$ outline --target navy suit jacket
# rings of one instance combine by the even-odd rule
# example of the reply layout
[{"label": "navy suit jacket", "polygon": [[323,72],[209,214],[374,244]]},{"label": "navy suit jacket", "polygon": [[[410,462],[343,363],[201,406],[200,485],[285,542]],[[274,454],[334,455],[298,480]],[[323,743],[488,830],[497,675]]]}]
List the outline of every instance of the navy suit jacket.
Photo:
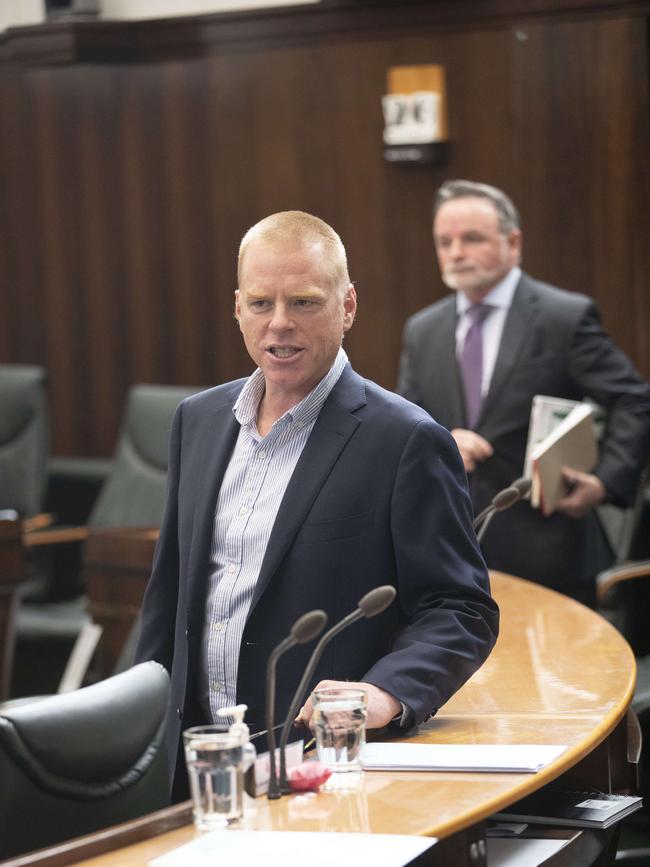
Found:
[{"label": "navy suit jacket", "polygon": [[[382,614],[346,629],[327,647],[313,679],[362,679],[389,691],[412,710],[415,724],[425,720],[440,707],[487,658],[498,632],[498,609],[489,592],[487,571],[471,527],[471,510],[464,469],[452,437],[420,408],[358,376],[348,365],[324,404],[285,493],[269,541],[243,634],[238,671],[237,701],[249,705],[247,719],[253,729],[264,727],[264,672],[269,651],[288,634],[293,622],[309,609],[323,608],[332,624],[355,608],[360,597],[376,586],[392,583],[398,590],[397,600]],[[156,659],[171,673],[171,704],[168,731],[170,758],[174,764],[181,729],[203,721],[196,705],[196,679],[203,626],[211,540],[218,492],[240,428],[231,410],[245,379],[193,395],[179,406],[172,426],[167,501],[151,579],[145,596],[138,660]],[[277,720],[284,717],[312,647],[295,647],[280,659],[278,669]]]},{"label": "navy suit jacket", "polygon": [[[506,321],[492,378],[475,430],[491,443],[495,453],[472,473],[473,500],[476,513],[489,503],[493,496],[522,474],[532,399],[536,393],[578,400],[590,397],[607,410],[607,421],[595,473],[604,483],[610,501],[621,506],[633,502],[650,444],[650,389],[621,350],[616,347],[602,328],[598,312],[591,298],[543,284],[523,274],[518,284]],[[613,556],[594,511],[579,521],[556,513],[547,518],[524,502],[495,517],[484,537],[484,551],[488,566],[561,589],[568,583],[592,580],[596,573],[610,565]],[[445,428],[466,427],[463,392],[455,353],[456,297],[451,295],[410,317],[405,327],[398,392],[424,408]]]}]

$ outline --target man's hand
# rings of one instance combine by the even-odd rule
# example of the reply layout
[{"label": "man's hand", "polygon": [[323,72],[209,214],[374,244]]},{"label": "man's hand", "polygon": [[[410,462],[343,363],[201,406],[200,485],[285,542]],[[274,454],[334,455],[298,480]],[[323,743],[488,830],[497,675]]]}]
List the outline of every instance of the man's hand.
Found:
[{"label": "man's hand", "polygon": [[[402,705],[395,697],[381,689],[369,683],[327,680],[321,680],[314,689],[341,689],[346,688],[363,690],[368,695],[367,714],[367,729],[380,728],[386,725],[397,715],[402,712]],[[296,719],[296,723],[301,723],[307,727],[311,727],[311,720],[313,709],[310,697],[301,709]]]},{"label": "man's hand", "polygon": [[460,452],[465,468],[468,473],[473,471],[478,463],[481,463],[493,455],[493,449],[490,443],[484,438],[475,432],[467,429],[455,428],[451,432]]},{"label": "man's hand", "polygon": [[606,492],[603,484],[599,478],[592,474],[581,472],[564,466],[562,472],[565,481],[569,487],[568,493],[558,501],[556,509],[570,517],[577,518],[581,517],[594,507],[603,502]]}]

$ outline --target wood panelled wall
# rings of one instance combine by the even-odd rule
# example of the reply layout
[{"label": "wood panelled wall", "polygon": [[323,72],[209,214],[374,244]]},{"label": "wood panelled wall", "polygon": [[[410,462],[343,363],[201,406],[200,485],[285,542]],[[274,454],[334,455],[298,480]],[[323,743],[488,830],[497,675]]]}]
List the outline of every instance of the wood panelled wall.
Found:
[{"label": "wood panelled wall", "polygon": [[[66,23],[10,31],[0,46],[0,362],[40,363],[49,368],[54,452],[62,454],[109,454],[113,448],[125,390],[134,381],[211,385],[251,371],[232,313],[238,241],[247,227],[269,212],[297,207],[320,215],[341,232],[360,299],[359,315],[346,347],[357,370],[391,389],[395,383],[403,322],[409,314],[445,294],[434,263],[430,231],[431,198],[436,187],[448,177],[467,177],[503,186],[521,207],[525,231],[525,268],[535,276],[594,296],[609,330],[646,375],[650,376],[648,28],[646,15],[637,8],[594,14],[483,17],[411,15],[376,4],[347,9],[341,2],[335,10],[315,7],[153,24]],[[442,166],[391,165],[383,161],[381,98],[389,65],[442,62],[447,70],[451,139],[449,158]]]}]

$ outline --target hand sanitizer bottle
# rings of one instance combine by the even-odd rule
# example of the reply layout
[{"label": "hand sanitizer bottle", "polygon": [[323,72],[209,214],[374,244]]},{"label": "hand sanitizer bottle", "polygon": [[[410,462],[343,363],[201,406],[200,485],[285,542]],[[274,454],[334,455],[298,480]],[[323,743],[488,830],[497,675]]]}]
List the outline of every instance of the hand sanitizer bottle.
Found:
[{"label": "hand sanitizer bottle", "polygon": [[216,715],[223,717],[233,717],[234,721],[229,728],[229,734],[237,739],[242,748],[242,769],[244,781],[244,789],[250,796],[255,797],[254,765],[256,757],[256,748],[250,741],[250,735],[249,728],[244,721],[244,716],[247,709],[246,703],[218,709]]}]

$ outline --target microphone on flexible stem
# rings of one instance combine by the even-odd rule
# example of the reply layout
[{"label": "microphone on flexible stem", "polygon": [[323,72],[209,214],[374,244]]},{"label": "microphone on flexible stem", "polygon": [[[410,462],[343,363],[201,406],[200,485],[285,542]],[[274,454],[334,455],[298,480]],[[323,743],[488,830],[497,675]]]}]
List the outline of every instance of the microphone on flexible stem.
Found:
[{"label": "microphone on flexible stem", "polygon": [[326,645],[345,628],[360,619],[365,618],[371,618],[385,610],[391,603],[397,594],[394,587],[390,585],[383,585],[370,591],[359,600],[356,608],[327,631],[321,638],[314,649],[292,700],[280,737],[280,788],[283,795],[292,792],[287,780],[285,751],[290,729],[309,683]]},{"label": "microphone on flexible stem", "polygon": [[521,500],[525,498],[529,495],[532,485],[532,479],[522,477],[514,481],[510,486],[517,489],[520,495]]},{"label": "microphone on flexible stem", "polygon": [[473,522],[473,527],[475,530],[480,527],[477,538],[480,543],[495,513],[503,511],[509,508],[521,499],[527,496],[531,487],[531,480],[527,478],[519,478],[506,488],[500,491],[495,495],[490,504],[477,515]]},{"label": "microphone on flexible stem", "polygon": [[275,675],[277,660],[286,651],[297,644],[304,644],[309,642],[321,632],[327,621],[327,614],[319,608],[301,616],[293,625],[288,636],[273,649],[268,659],[266,669],[266,721],[270,766],[270,774],[268,790],[268,799],[276,799],[281,797],[275,763],[275,740],[274,727],[275,695]]}]

